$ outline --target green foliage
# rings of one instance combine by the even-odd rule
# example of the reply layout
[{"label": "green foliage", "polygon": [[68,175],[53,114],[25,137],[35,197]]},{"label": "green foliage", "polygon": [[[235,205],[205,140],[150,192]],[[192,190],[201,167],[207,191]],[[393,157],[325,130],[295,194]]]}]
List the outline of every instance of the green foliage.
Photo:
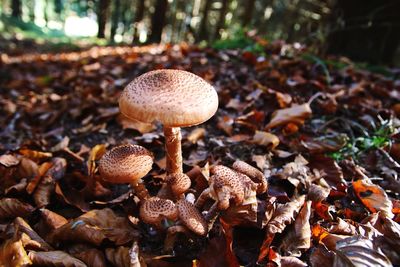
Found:
[{"label": "green foliage", "polygon": [[349,138],[345,146],[338,151],[330,153],[328,155],[338,161],[348,158],[352,158],[357,160],[358,156],[363,153],[368,151],[380,148],[387,146],[391,144],[391,135],[395,132],[392,120],[380,120],[380,125],[373,130],[371,134],[369,134],[366,132],[364,136],[360,136],[356,138],[351,139]]},{"label": "green foliage", "polygon": [[257,54],[263,55],[265,52],[264,53],[265,48],[254,40],[248,36],[247,36],[245,31],[243,29],[239,29],[230,37],[226,39],[217,41],[211,46],[214,48],[219,50],[234,49],[241,49]]}]

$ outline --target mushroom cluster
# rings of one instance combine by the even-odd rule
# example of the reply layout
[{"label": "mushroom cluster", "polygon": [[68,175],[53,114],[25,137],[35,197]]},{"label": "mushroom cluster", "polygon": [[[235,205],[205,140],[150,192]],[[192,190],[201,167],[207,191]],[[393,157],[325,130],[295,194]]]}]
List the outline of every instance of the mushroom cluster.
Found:
[{"label": "mushroom cluster", "polygon": [[204,237],[208,232],[206,220],[192,202],[185,199],[185,194],[191,186],[191,180],[183,171],[182,162],[181,139],[180,127],[185,127],[197,125],[206,121],[212,117],[218,108],[218,96],[214,88],[203,79],[189,72],[178,70],[163,69],[148,72],[138,77],[126,86],[119,99],[120,112],[130,119],[147,123],[159,122],[163,124],[164,130],[166,158],[166,168],[167,176],[163,185],[157,196],[151,196],[147,190],[141,179],[148,174],[152,167],[154,155],[145,148],[138,145],[123,145],[115,147],[106,153],[99,161],[99,171],[103,180],[113,183],[129,183],[140,200],[140,210],[139,215],[143,222],[152,225],[157,229],[164,230],[164,225],[174,224],[167,229],[166,250],[170,249],[173,245],[174,236],[178,233],[193,234]]},{"label": "mushroom cluster", "polygon": [[207,199],[212,198],[210,199],[216,200],[207,213],[206,218],[209,222],[217,215],[218,211],[223,211],[228,209],[232,203],[237,206],[242,204],[244,200],[256,193],[261,194],[267,192],[267,182],[262,172],[243,161],[238,160],[233,165],[233,169],[222,165],[214,166],[211,170],[212,175],[209,180],[209,187],[202,192],[196,201],[195,205],[198,209],[202,209]]}]

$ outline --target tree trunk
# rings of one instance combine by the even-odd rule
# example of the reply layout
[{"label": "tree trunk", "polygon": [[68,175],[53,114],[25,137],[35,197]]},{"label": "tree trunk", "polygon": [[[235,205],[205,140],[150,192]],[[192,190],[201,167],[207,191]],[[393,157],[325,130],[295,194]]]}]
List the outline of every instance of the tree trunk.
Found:
[{"label": "tree trunk", "polygon": [[248,26],[251,22],[253,17],[253,13],[255,5],[256,0],[246,0],[245,3],[244,13],[242,15],[242,26],[244,27]]},{"label": "tree trunk", "polygon": [[225,25],[225,19],[228,8],[229,1],[227,0],[222,0],[222,6],[220,10],[220,13],[218,21],[216,25],[215,33],[214,36],[214,40],[219,39],[220,39],[221,35],[221,29],[222,31]]},{"label": "tree trunk", "polygon": [[112,15],[112,23],[110,33],[110,38],[111,42],[114,42],[114,38],[117,30],[118,28],[120,13],[120,7],[121,3],[120,0],[115,0],[114,7]]},{"label": "tree trunk", "polygon": [[157,43],[161,42],[162,33],[165,23],[166,15],[168,4],[168,0],[157,0],[154,14],[152,15],[151,26],[151,34],[149,38],[149,43]]},{"label": "tree trunk", "polygon": [[17,18],[21,18],[22,14],[21,4],[21,0],[12,0],[12,17]]},{"label": "tree trunk", "polygon": [[105,29],[108,15],[108,11],[110,3],[110,0],[100,0],[99,3],[98,12],[97,17],[98,15],[98,32],[97,37],[100,38],[105,38]]},{"label": "tree trunk", "polygon": [[[400,1],[352,0],[354,1],[338,0],[336,4],[335,10],[332,15],[331,32],[327,40],[327,52],[331,54],[345,55],[356,61],[366,61],[373,64],[382,63],[391,64],[400,41],[400,17],[398,13],[400,9]],[[338,23],[341,21],[345,23]]]},{"label": "tree trunk", "polygon": [[208,40],[208,30],[207,32],[208,18],[209,12],[211,8],[212,0],[206,0],[205,6],[203,12],[203,14],[200,27],[198,36],[197,41]]},{"label": "tree trunk", "polygon": [[133,43],[138,43],[139,39],[139,25],[141,21],[142,21],[144,17],[145,5],[145,0],[138,0],[137,3],[135,11],[136,14],[135,15],[133,29]]}]

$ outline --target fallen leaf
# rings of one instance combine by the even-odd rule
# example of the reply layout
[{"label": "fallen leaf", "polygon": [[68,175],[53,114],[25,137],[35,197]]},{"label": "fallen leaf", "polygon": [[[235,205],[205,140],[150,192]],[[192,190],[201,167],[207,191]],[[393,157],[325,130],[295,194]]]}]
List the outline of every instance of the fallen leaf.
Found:
[{"label": "fallen leaf", "polygon": [[107,239],[113,242],[117,245],[122,245],[138,237],[139,233],[131,226],[127,218],[118,216],[110,209],[106,208],[101,210],[92,210],[69,222],[56,229],[52,234],[51,238],[53,242],[70,241],[78,241],[87,242],[98,246],[106,239]]},{"label": "fallen leaf", "polygon": [[87,161],[87,168],[88,176],[91,177],[93,176],[96,170],[96,160],[98,160],[103,156],[106,151],[106,147],[104,144],[100,144],[93,147],[90,152],[89,157]]},{"label": "fallen leaf", "polygon": [[336,254],[334,258],[333,266],[351,266],[392,266],[392,264],[382,251],[377,247],[375,247],[372,241],[366,238],[358,236],[354,236],[356,237],[351,237],[341,240],[336,243]]},{"label": "fallen leaf", "polygon": [[70,254],[83,262],[88,266],[99,267],[107,267],[107,265],[104,253],[100,250],[95,248],[89,248],[84,245],[77,245],[70,248],[69,251]]},{"label": "fallen leaf", "polygon": [[19,164],[20,160],[19,158],[13,155],[7,154],[5,154],[0,156],[0,164],[1,164],[6,167],[10,167],[15,166]]},{"label": "fallen leaf", "polygon": [[51,266],[68,267],[86,267],[87,265],[78,259],[73,257],[66,253],[62,251],[56,251],[42,252],[30,251],[28,255],[30,259],[34,265],[46,267],[46,266],[53,267]]},{"label": "fallen leaf", "polygon": [[202,139],[205,135],[206,134],[206,130],[203,128],[197,128],[193,130],[188,134],[187,139],[189,141],[193,144],[197,143],[198,141],[198,140]]},{"label": "fallen leaf", "polygon": [[106,252],[106,254],[107,260],[111,262],[114,266],[123,267],[139,267],[143,266],[141,260],[139,256],[139,247],[137,242],[134,242],[131,248],[121,246],[115,249],[111,248],[107,248],[105,252]]},{"label": "fallen leaf", "polygon": [[313,249],[311,254],[310,257],[310,262],[312,267],[325,266],[333,266],[333,260],[335,256],[335,253],[329,250],[323,245],[320,244]]},{"label": "fallen leaf", "polygon": [[117,118],[118,123],[121,125],[123,129],[132,129],[138,131],[142,134],[149,133],[155,130],[156,128],[157,127],[153,124],[146,123],[130,119],[121,113],[120,113]]},{"label": "fallen leaf", "polygon": [[293,226],[290,227],[289,230],[284,237],[281,245],[279,249],[283,255],[296,256],[301,256],[302,252],[310,248],[311,244],[311,229],[309,221],[311,213],[311,201],[306,201],[303,206],[298,216],[297,216]]},{"label": "fallen leaf", "polygon": [[1,199],[0,200],[0,219],[2,220],[6,219],[10,219],[18,217],[25,217],[29,216],[34,209],[32,206],[26,203],[21,202],[17,199],[11,198],[3,198]]},{"label": "fallen leaf", "polygon": [[52,153],[48,152],[44,152],[40,151],[32,150],[25,148],[23,148],[18,151],[18,152],[23,155],[30,159],[37,160],[47,159],[52,157]]},{"label": "fallen leaf", "polygon": [[40,208],[41,215],[47,227],[51,229],[52,230],[56,229],[67,223],[69,221],[62,216],[54,212],[44,208],[42,208],[41,210]]},{"label": "fallen leaf", "polygon": [[309,104],[305,103],[306,104],[298,105],[293,105],[289,108],[281,109],[276,111],[272,114],[270,122],[265,126],[265,130],[269,130],[269,129],[284,125],[288,123],[294,123],[298,125],[302,125],[306,119],[310,118],[312,114],[312,111]]},{"label": "fallen leaf", "polygon": [[390,218],[394,218],[394,214],[392,212],[393,205],[386,193],[382,188],[365,179],[361,179],[353,182],[353,188],[356,194],[361,201],[370,211],[374,213],[380,211]]},{"label": "fallen leaf", "polygon": [[13,224],[17,235],[22,234],[26,234],[29,239],[27,244],[26,244],[23,239],[23,243],[24,247],[27,248],[36,250],[49,251],[54,249],[36,233],[25,220],[19,217],[18,217],[14,220]]},{"label": "fallen leaf", "polygon": [[4,241],[0,248],[0,263],[2,267],[23,267],[29,265],[33,264],[32,263],[26,252],[24,248],[21,240],[16,240],[16,238],[12,238]]},{"label": "fallen leaf", "polygon": [[254,135],[252,141],[253,143],[264,146],[272,150],[276,148],[279,144],[279,138],[275,135],[268,132],[260,131],[257,130]]}]

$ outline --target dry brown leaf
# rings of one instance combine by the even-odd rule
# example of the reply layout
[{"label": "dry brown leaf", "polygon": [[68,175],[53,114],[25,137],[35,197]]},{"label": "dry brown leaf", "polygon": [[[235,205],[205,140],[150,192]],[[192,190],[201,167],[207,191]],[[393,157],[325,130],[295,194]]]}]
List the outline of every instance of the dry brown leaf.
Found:
[{"label": "dry brown leaf", "polygon": [[368,209],[369,210],[374,213],[380,211],[390,218],[394,218],[394,214],[392,212],[393,205],[386,193],[382,188],[377,185],[373,184],[370,180],[363,179],[361,180],[355,181],[351,184],[353,184],[353,188],[357,196]]},{"label": "dry brown leaf", "polygon": [[28,255],[33,264],[37,266],[41,266],[45,267],[47,266],[51,267],[55,266],[60,267],[86,267],[87,265],[78,259],[73,257],[70,255],[62,251],[39,252],[34,251],[30,251]]},{"label": "dry brown leaf", "polygon": [[30,205],[26,203],[21,202],[17,199],[11,198],[4,198],[0,199],[0,220],[16,218],[17,217],[25,217],[31,214],[34,210],[34,208]]},{"label": "dry brown leaf", "polygon": [[22,241],[15,238],[14,238],[3,241],[5,242],[0,246],[0,266],[5,267],[23,267],[31,264],[32,263],[25,250],[23,246]]},{"label": "dry brown leaf", "polygon": [[309,165],[311,169],[318,169],[321,174],[321,175],[331,187],[336,188],[338,184],[343,183],[345,183],[343,173],[341,168],[332,157],[328,157],[322,154],[317,154],[319,155],[314,155],[310,158],[310,162]]},{"label": "dry brown leaf", "polygon": [[25,178],[23,178],[16,184],[6,189],[5,192],[6,195],[11,194],[9,193],[21,192],[25,190],[28,184],[28,180]]},{"label": "dry brown leaf", "polygon": [[66,241],[79,241],[86,242],[99,246],[103,240],[107,239],[113,242],[117,245],[122,245],[138,237],[138,232],[132,228],[127,218],[117,216],[110,208],[99,210],[92,210],[86,213],[64,225],[56,229],[52,234],[52,240],[57,242]]},{"label": "dry brown leaf", "polygon": [[260,145],[265,146],[272,150],[276,148],[279,144],[280,141],[278,137],[275,135],[268,132],[263,131],[259,131],[257,130],[254,135],[252,141],[254,143]]},{"label": "dry brown leaf", "polygon": [[104,154],[106,151],[106,147],[104,144],[100,144],[93,147],[90,152],[89,157],[87,161],[87,168],[88,176],[91,177],[93,176],[96,170],[96,165],[95,161],[100,159]]},{"label": "dry brown leaf", "polygon": [[14,225],[15,231],[17,235],[22,234],[26,234],[29,240],[25,239],[26,243],[22,238],[24,247],[30,249],[47,251],[52,250],[54,249],[36,233],[25,220],[19,217],[17,217],[14,221]]},{"label": "dry brown leaf", "polygon": [[42,208],[41,210],[40,208],[41,216],[47,227],[51,229],[52,230],[56,229],[69,222],[68,221],[68,220],[62,216],[54,212],[44,208]]},{"label": "dry brown leaf", "polygon": [[115,249],[111,248],[107,248],[105,251],[108,262],[109,260],[114,266],[119,267],[141,267],[141,260],[139,256],[139,247],[137,243],[138,242],[134,242],[131,248],[121,246]]},{"label": "dry brown leaf", "polygon": [[27,158],[22,158],[18,167],[18,176],[22,178],[32,179],[38,175],[39,175],[39,166],[33,161]]},{"label": "dry brown leaf", "polygon": [[198,142],[198,140],[202,139],[205,135],[206,134],[206,130],[203,128],[196,128],[189,133],[187,137],[187,140],[194,144]]},{"label": "dry brown leaf", "polygon": [[84,245],[77,245],[75,246],[74,246],[69,249],[69,253],[73,256],[82,261],[86,264],[91,267],[107,267],[107,265],[104,253],[100,250],[95,248],[91,248]]},{"label": "dry brown leaf", "polygon": [[306,119],[310,118],[312,114],[312,111],[309,104],[305,103],[306,104],[298,105],[293,105],[289,108],[281,109],[274,112],[271,117],[271,121],[265,126],[265,130],[267,130],[275,127],[284,125],[288,123],[294,123],[298,125],[302,125]]},{"label": "dry brown leaf", "polygon": [[231,136],[233,132],[233,127],[234,119],[229,116],[226,115],[218,118],[217,128],[223,131],[229,136]]},{"label": "dry brown leaf", "polygon": [[40,181],[33,195],[34,201],[37,207],[42,207],[46,206],[51,203],[50,202],[50,198],[55,188],[55,182],[51,176],[47,175],[40,180]]},{"label": "dry brown leaf", "polygon": [[157,127],[153,124],[145,123],[138,121],[133,120],[128,118],[124,115],[121,113],[120,113],[117,118],[118,123],[122,126],[123,129],[133,129],[138,131],[142,134],[148,133],[154,131],[156,128]]},{"label": "dry brown leaf", "polygon": [[39,160],[51,158],[53,156],[52,153],[48,152],[45,152],[33,150],[25,148],[22,148],[21,150],[20,148],[18,152],[23,155],[30,159],[35,160]]},{"label": "dry brown leaf", "polygon": [[312,252],[310,256],[310,262],[312,267],[327,266],[332,266],[333,264],[333,259],[335,255],[335,253],[329,250],[323,245],[319,244]]},{"label": "dry brown leaf", "polygon": [[10,167],[15,166],[19,164],[20,160],[19,158],[13,155],[7,154],[5,154],[0,156],[0,164],[1,164],[6,167]]},{"label": "dry brown leaf", "polygon": [[388,258],[383,253],[378,247],[375,247],[372,241],[366,238],[358,236],[350,237],[337,242],[336,245],[336,254],[334,258],[333,267],[349,266],[392,266],[392,264]]},{"label": "dry brown leaf", "polygon": [[284,237],[281,245],[279,248],[283,255],[296,256],[301,256],[302,252],[310,248],[311,244],[311,227],[309,221],[311,213],[311,201],[306,201],[303,206],[299,214],[296,219],[294,224],[289,230]]},{"label": "dry brown leaf", "polygon": [[323,201],[329,196],[330,190],[329,188],[323,187],[319,185],[313,184],[312,183],[308,189],[308,191],[307,198],[312,201],[315,202],[321,202]]},{"label": "dry brown leaf", "polygon": [[42,164],[41,164],[38,170],[38,174],[30,180],[26,188],[26,190],[28,194],[32,194],[39,183],[40,183],[41,179],[43,176],[49,169],[52,165],[52,163],[50,162],[46,162]]}]

